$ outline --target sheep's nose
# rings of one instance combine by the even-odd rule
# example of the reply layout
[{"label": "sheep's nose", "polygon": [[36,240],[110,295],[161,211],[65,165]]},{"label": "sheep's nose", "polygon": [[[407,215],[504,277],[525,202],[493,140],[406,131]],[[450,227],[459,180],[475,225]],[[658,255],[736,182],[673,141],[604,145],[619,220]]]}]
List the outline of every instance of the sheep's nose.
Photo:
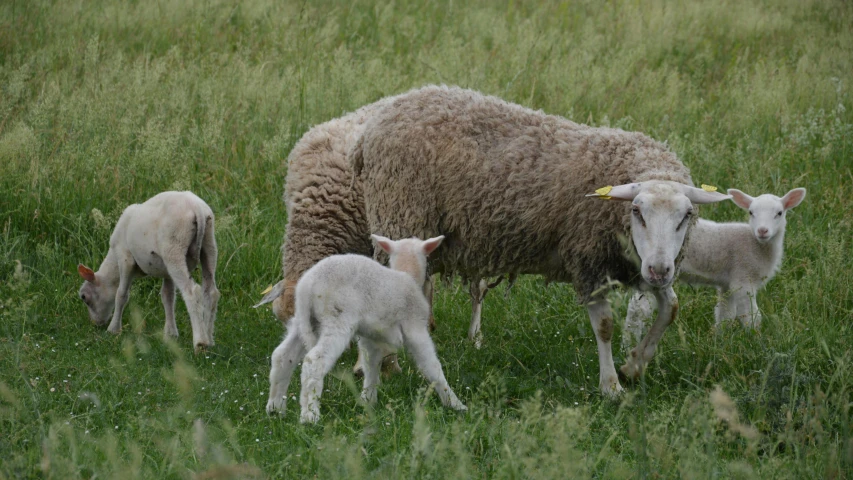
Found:
[{"label": "sheep's nose", "polygon": [[659,284],[663,284],[668,280],[673,269],[672,265],[658,265],[656,269],[655,266],[648,266],[649,277],[654,283]]},{"label": "sheep's nose", "polygon": [[757,229],[757,232],[760,237],[766,237],[768,233],[768,229],[765,227],[761,227]]}]

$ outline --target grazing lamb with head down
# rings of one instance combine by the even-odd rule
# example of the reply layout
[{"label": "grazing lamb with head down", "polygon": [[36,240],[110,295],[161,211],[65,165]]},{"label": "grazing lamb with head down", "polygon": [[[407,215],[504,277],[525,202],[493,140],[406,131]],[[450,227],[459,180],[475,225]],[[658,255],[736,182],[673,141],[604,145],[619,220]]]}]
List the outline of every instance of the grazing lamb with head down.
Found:
[{"label": "grazing lamb with head down", "polygon": [[[717,287],[718,299],[715,309],[716,326],[719,328],[724,320],[737,319],[746,327],[760,328],[761,315],[756,302],[757,291],[773,278],[778,271],[783,257],[787,211],[799,205],[805,197],[806,189],[798,188],[790,191],[781,198],[771,194],[766,194],[753,198],[739,190],[729,188],[728,193],[738,206],[749,211],[749,223],[718,223],[701,219],[694,228],[690,244],[686,247],[682,265],[680,280],[693,285],[705,285]],[[651,316],[651,312],[654,307],[649,296],[638,292],[630,300],[623,338],[623,347],[628,347],[632,339],[637,342],[642,334],[645,319]]]},{"label": "grazing lamb with head down", "polygon": [[[540,274],[553,281],[572,282],[587,308],[598,344],[601,392],[617,396],[622,390],[613,363],[611,345],[613,318],[603,287],[611,280],[652,290],[663,308],[650,332],[632,352],[621,372],[632,378],[640,375],[679,308],[671,285],[677,270],[682,245],[695,217],[693,204],[716,202],[730,197],[693,187],[688,169],[662,144],[638,133],[606,128],[592,128],[475,92],[453,87],[428,86],[402,95],[371,117],[350,156],[354,171],[362,181],[368,224],[372,230],[393,237],[445,235],[444,247],[430,261],[436,272],[474,278],[521,274]],[[630,203],[584,200],[584,195],[608,184],[618,186],[599,189],[596,196]],[[626,249],[626,245],[639,256],[640,265]]]},{"label": "grazing lamb with head down", "polygon": [[313,423],[319,420],[319,402],[323,389],[323,380],[356,334],[359,338],[358,345],[363,359],[364,379],[362,398],[367,403],[376,403],[381,360],[404,345],[425,377],[431,382],[444,405],[462,411],[467,410],[447,383],[428,331],[430,307],[422,292],[427,264],[426,257],[444,240],[441,236],[423,241],[414,238],[394,241],[378,236],[372,236],[378,245],[391,256],[389,269],[367,257],[358,255],[335,255],[322,260],[308,270],[297,283],[295,290],[295,313],[288,325],[288,333],[272,355],[268,412],[285,412],[287,389],[296,363],[302,358],[301,423]]},{"label": "grazing lamb with head down", "polygon": [[[91,321],[100,326],[110,321],[108,331],[117,334],[121,332],[123,311],[129,297],[130,286],[135,278],[148,275],[163,279],[161,295],[166,315],[165,336],[178,336],[174,312],[175,287],[181,292],[187,307],[193,332],[193,343],[196,349],[214,345],[213,334],[217,305],[220,294],[215,283],[217,248],[214,235],[214,215],[209,206],[192,192],[162,192],[143,203],[130,205],[123,211],[111,236],[109,250],[97,272],[83,265],[78,265],[78,272],[85,279],[78,295],[88,308]],[[193,281],[191,273],[200,263],[202,272],[202,287]]]}]

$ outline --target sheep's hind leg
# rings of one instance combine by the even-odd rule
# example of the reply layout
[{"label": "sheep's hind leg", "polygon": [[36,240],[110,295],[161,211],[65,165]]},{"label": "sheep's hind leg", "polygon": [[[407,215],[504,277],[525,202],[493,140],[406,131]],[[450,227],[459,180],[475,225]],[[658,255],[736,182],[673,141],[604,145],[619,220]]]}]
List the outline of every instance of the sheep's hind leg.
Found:
[{"label": "sheep's hind leg", "polygon": [[[301,377],[302,383],[300,398],[301,410],[300,423],[316,423],[319,419],[319,403],[323,390],[324,378],[331,370],[352,339],[354,327],[350,328],[346,327],[337,329],[331,333],[323,332],[318,340],[317,344],[308,352],[303,361]],[[343,324],[355,325],[355,322],[345,322],[341,317],[328,322],[323,322],[324,325],[329,325],[334,322],[342,321]]]},{"label": "sheep's hind leg", "polygon": [[460,411],[466,411],[467,407],[460,401],[449,385],[445,377],[433,343],[426,327],[415,326],[405,329],[403,333],[406,348],[413,357],[416,364],[423,375],[433,386],[444,406]]},{"label": "sheep's hind leg", "polygon": [[179,335],[175,320],[175,284],[168,278],[164,278],[162,284],[160,293],[165,312],[165,318],[164,337],[178,337]]},{"label": "sheep's hind leg", "polygon": [[282,342],[274,351],[271,358],[270,383],[270,392],[266,410],[269,413],[277,412],[284,413],[286,409],[287,397],[287,390],[297,363],[305,356],[305,349],[295,329],[290,329]]},{"label": "sheep's hind leg", "polygon": [[622,373],[628,378],[635,379],[641,376],[646,366],[654,356],[657,346],[666,330],[676,317],[679,306],[677,297],[670,286],[663,289],[654,291],[658,306],[658,316],[648,333],[639,344],[631,351],[627,361],[621,368]]},{"label": "sheep's hind leg", "polygon": [[202,273],[203,307],[203,315],[201,323],[203,329],[200,336],[203,343],[208,346],[214,346],[214,330],[218,301],[220,297],[220,293],[216,286],[215,277],[216,264],[218,252],[214,236],[213,225],[212,220],[209,220],[203,241],[203,245],[200,256],[201,269]]},{"label": "sheep's hind leg", "polygon": [[591,302],[587,306],[588,314],[597,341],[600,373],[599,382],[599,388],[603,395],[610,398],[616,398],[624,391],[619,382],[612,356],[613,315],[609,303],[604,299]]},{"label": "sheep's hind leg", "polygon": [[193,337],[193,344],[196,352],[208,345],[208,341],[204,335],[203,322],[203,297],[202,287],[195,283],[190,275],[184,255],[180,255],[175,258],[164,258],[167,267],[168,273],[174,284],[180,292],[185,302],[190,319]]}]

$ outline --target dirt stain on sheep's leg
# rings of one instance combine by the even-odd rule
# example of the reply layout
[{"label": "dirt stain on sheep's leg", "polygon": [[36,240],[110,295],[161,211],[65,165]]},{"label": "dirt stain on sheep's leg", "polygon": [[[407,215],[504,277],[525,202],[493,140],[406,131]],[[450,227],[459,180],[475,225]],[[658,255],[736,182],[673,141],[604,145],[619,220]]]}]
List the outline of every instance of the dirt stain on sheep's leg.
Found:
[{"label": "dirt stain on sheep's leg", "polygon": [[599,337],[603,342],[610,342],[612,338],[613,332],[613,322],[612,318],[606,317],[600,319],[600,323],[598,331]]}]

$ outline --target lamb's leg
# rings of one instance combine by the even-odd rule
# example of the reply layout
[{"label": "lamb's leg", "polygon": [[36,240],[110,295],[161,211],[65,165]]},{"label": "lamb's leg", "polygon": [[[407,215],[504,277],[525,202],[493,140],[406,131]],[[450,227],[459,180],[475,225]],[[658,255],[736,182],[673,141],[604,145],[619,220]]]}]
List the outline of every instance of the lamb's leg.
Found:
[{"label": "lamb's leg", "polygon": [[622,347],[623,351],[628,352],[631,348],[639,343],[643,336],[646,327],[646,323],[651,317],[654,309],[653,300],[653,295],[648,292],[635,291],[628,304],[624,330],[622,336]]},{"label": "lamb's leg", "polygon": [[639,345],[632,350],[625,365],[620,368],[625,377],[636,379],[642,374],[647,364],[654,356],[656,348],[668,326],[673,322],[676,317],[679,306],[677,297],[671,286],[654,292],[658,305],[658,314],[657,319]]},{"label": "lamb's leg", "polygon": [[445,377],[440,363],[437,357],[434,345],[425,326],[416,326],[404,327],[403,335],[405,347],[413,357],[416,364],[423,375],[433,386],[444,406],[460,411],[466,411],[467,407],[461,402],[452,390]]},{"label": "lamb's leg", "polygon": [[472,317],[469,329],[468,336],[469,341],[474,343],[475,348],[479,349],[482,345],[481,318],[482,306],[483,301],[488,288],[488,282],[483,279],[476,279],[471,279],[469,291],[470,291],[472,306]]},{"label": "lamb's leg", "polygon": [[377,397],[377,388],[380,382],[380,369],[386,350],[370,340],[362,337],[359,341],[359,353],[364,362],[363,365],[364,376],[363,389],[361,395],[362,400],[366,403],[371,405],[376,403]]},{"label": "lamb's leg", "polygon": [[736,318],[737,312],[735,297],[735,292],[724,288],[718,288],[718,300],[715,309],[715,327],[718,331],[725,321]]},{"label": "lamb's leg", "polygon": [[430,331],[434,331],[436,329],[436,325],[433,313],[433,305],[434,285],[435,281],[434,276],[430,276],[426,278],[423,287],[423,291],[424,295],[428,302],[430,311],[429,316],[429,327]]},{"label": "lamb's leg", "polygon": [[756,302],[756,293],[754,289],[742,287],[737,290],[737,294],[735,300],[736,314],[738,319],[744,328],[753,328],[757,329],[760,325],[761,315]]},{"label": "lamb's leg", "polygon": [[129,297],[129,293],[133,278],[133,268],[135,264],[132,259],[124,258],[118,258],[119,270],[119,284],[115,294],[115,306],[112,319],[108,327],[108,332],[115,334],[119,334],[122,329],[122,318],[123,312]]},{"label": "lamb's leg", "polygon": [[160,293],[165,312],[165,321],[164,336],[169,337],[178,337],[179,335],[175,320],[175,287],[173,282],[168,278],[164,278],[162,284]]},{"label": "lamb's leg", "polygon": [[168,273],[174,284],[180,292],[185,302],[190,319],[193,337],[193,344],[197,353],[202,347],[207,346],[212,339],[208,339],[205,335],[206,331],[203,326],[203,297],[202,287],[195,283],[189,273],[184,256],[182,254],[169,258],[164,258]]},{"label": "lamb's leg", "polygon": [[604,299],[588,303],[587,308],[593,330],[597,340],[600,374],[599,388],[603,395],[612,398],[618,397],[623,391],[618,379],[613,360],[611,342],[613,331],[613,317],[609,303]]},{"label": "lamb's leg", "polygon": [[215,278],[215,274],[218,252],[215,240],[213,223],[212,218],[207,220],[207,226],[203,240],[202,248],[200,256],[200,261],[202,274],[203,308],[202,327],[203,325],[203,340],[210,346],[214,345],[214,330],[218,301],[220,297],[220,293],[216,286]]},{"label": "lamb's leg", "polygon": [[[301,377],[302,383],[300,398],[301,410],[300,423],[316,423],[319,419],[319,402],[323,391],[324,377],[334,367],[335,363],[347,347],[352,338],[353,329],[337,328],[332,333],[327,333],[329,329],[324,330],[315,346],[308,352],[303,361]],[[328,325],[332,322],[322,322]],[[338,322],[339,318],[331,321]],[[346,324],[350,322],[342,322]]]},{"label": "lamb's leg", "polygon": [[284,413],[286,409],[287,397],[287,390],[297,363],[305,356],[305,349],[295,329],[290,329],[282,342],[274,351],[272,355],[270,378],[270,392],[266,410],[269,413],[277,412]]}]

